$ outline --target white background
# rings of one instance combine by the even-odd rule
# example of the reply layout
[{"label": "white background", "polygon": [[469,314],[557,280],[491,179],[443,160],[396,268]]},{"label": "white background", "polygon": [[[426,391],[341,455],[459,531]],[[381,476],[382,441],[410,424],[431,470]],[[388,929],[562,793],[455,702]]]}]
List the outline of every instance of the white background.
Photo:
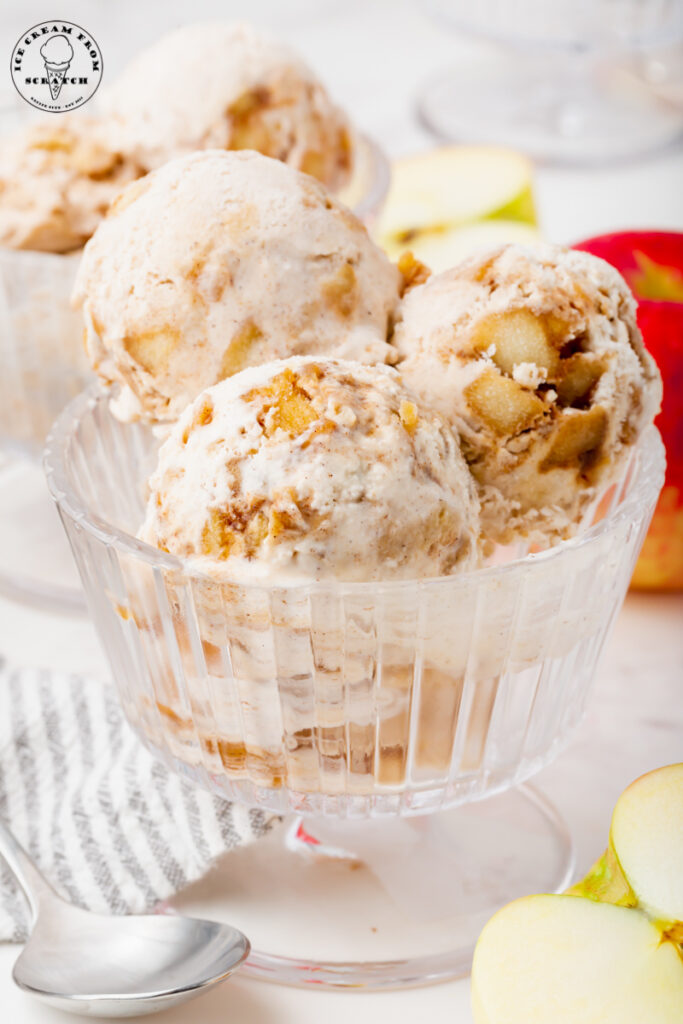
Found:
[{"label": "white background", "polygon": [[[414,100],[424,77],[456,58],[462,43],[428,19],[419,3],[406,0],[305,0],[239,3],[191,0],[150,3],[109,0],[5,3],[0,8],[0,68],[7,68],[0,89],[10,88],[9,57],[17,37],[33,24],[57,16],[79,23],[94,35],[103,52],[105,83],[136,50],[176,24],[207,17],[243,17],[272,28],[291,41],[320,73],[335,98],[348,109],[356,123],[379,141],[393,157],[431,144],[414,117]],[[620,791],[639,773],[680,758],[683,747],[683,703],[680,698],[683,662],[683,596],[630,595],[599,671],[591,709],[571,748],[537,779],[540,788],[557,803],[570,825],[577,846],[579,870],[584,870],[599,854],[606,841],[610,811]],[[536,191],[543,230],[549,239],[566,242],[611,229],[642,227],[683,228],[683,151],[679,149],[656,158],[603,169],[572,170],[541,167],[537,169]],[[311,1021],[407,1024],[423,1018],[438,1024],[469,1024],[469,985],[459,982],[410,992],[369,995],[288,990],[237,978],[200,1000],[157,1017],[161,1024],[195,1021],[205,1024],[304,1024]],[[14,661],[104,673],[105,669],[89,624],[38,614],[0,599],[0,651]],[[3,1024],[55,1024],[68,1018],[31,1001],[11,985],[10,972],[17,950],[0,946],[0,1019]],[[220,893],[216,892],[216,916],[220,916]]]}]

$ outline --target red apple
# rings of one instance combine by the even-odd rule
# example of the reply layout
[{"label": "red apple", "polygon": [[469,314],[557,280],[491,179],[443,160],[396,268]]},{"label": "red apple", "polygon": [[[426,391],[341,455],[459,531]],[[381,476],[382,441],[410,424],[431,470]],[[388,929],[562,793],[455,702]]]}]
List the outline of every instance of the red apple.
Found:
[{"label": "red apple", "polygon": [[667,451],[667,468],[664,486],[632,580],[632,586],[650,589],[681,589],[683,583],[683,232],[630,231],[604,235],[578,243],[575,247],[605,259],[624,275],[638,301],[638,321],[647,347],[658,363],[664,382],[664,394],[662,410],[656,421]]}]

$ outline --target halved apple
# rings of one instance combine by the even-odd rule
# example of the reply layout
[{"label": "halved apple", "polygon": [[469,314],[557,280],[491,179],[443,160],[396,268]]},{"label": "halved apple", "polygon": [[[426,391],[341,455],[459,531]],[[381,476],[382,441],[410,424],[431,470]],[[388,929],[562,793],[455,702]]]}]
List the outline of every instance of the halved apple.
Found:
[{"label": "halved apple", "polygon": [[475,951],[472,975],[472,1001],[475,1024],[652,1024],[679,1024],[683,1019],[683,763],[654,771],[638,779],[622,794],[614,810],[608,849],[582,881],[563,896],[528,896],[501,909],[484,928]]},{"label": "halved apple", "polygon": [[515,151],[500,147],[472,145],[454,145],[442,147],[396,160],[392,167],[392,179],[388,197],[378,222],[378,236],[403,240],[426,229],[456,225],[496,216],[535,224],[535,215],[532,191],[532,168],[529,160]]},{"label": "halved apple", "polygon": [[[387,199],[376,226],[375,235],[393,259],[408,247],[422,260],[437,270],[453,265],[474,251],[510,241],[524,241],[536,237],[531,164],[523,155],[501,147],[462,145],[442,147],[395,161],[392,168],[392,182]],[[468,230],[487,221],[493,225],[484,237]],[[462,237],[457,234],[458,230],[468,229]]]},{"label": "halved apple", "polygon": [[683,763],[656,770],[643,776],[626,789],[617,802],[613,815],[610,836],[610,847],[614,852],[623,873],[639,904],[649,916],[668,929],[677,925],[680,932],[678,941],[683,943]]},{"label": "halved apple", "polygon": [[603,902],[640,907],[670,938],[683,946],[683,763],[655,770],[641,777],[629,786],[620,797],[613,812],[608,849],[587,874],[570,892]]},{"label": "halved apple", "polygon": [[382,239],[382,244],[389,256],[395,261],[408,246],[416,257],[426,264],[436,273],[447,269],[478,253],[488,251],[504,244],[534,245],[542,239],[537,229],[528,224],[511,220],[495,219],[481,221],[456,227],[441,228],[437,230],[420,232],[408,243]]},{"label": "halved apple", "polygon": [[484,927],[475,952],[472,973],[472,1007],[475,1024],[680,1024],[683,1011],[683,963],[673,943],[663,942],[659,929],[640,912],[567,895],[529,896],[506,906]]}]

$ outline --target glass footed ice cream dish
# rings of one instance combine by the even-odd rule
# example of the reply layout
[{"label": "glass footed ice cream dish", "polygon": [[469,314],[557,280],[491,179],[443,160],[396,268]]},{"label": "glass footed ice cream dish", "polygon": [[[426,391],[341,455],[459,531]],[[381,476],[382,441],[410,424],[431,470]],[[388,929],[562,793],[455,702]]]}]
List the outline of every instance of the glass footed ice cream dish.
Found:
[{"label": "glass footed ice cream dish", "polygon": [[[179,428],[159,459],[159,440],[147,424],[119,422],[102,392],[80,395],[63,414],[47,444],[47,472],[126,715],[142,741],[171,767],[215,792],[254,809],[292,815],[245,856],[232,854],[214,880],[225,892],[225,914],[249,931],[254,947],[247,971],[285,984],[362,988],[409,986],[468,974],[474,942],[485,921],[502,904],[536,888],[562,891],[573,872],[571,837],[553,805],[522,783],[556,756],[583,715],[600,654],[623,598],[663,480],[664,454],[657,432],[649,427],[635,445],[622,479],[576,537],[503,565],[475,568],[468,539],[476,525],[476,495],[463,479],[464,465],[450,448],[450,468],[433,481],[430,455],[444,429],[427,415],[422,459],[409,455],[410,435],[396,445],[413,421],[413,410],[387,394],[380,410],[392,420],[386,438],[365,437],[356,464],[350,447],[331,454],[332,429],[317,432],[318,416],[296,437],[260,445],[251,457],[240,427],[286,415],[297,431],[307,413],[286,410],[289,384],[271,364],[238,374],[253,395],[246,421],[209,417],[206,395],[235,394],[237,377],[209,389],[181,418]],[[340,465],[339,482],[372,471],[364,456],[381,454],[383,439],[394,442],[386,454],[399,472],[386,500],[364,508],[347,489],[319,488],[349,527],[337,546],[305,501],[308,465]],[[229,442],[243,484],[229,513],[202,517],[201,493],[220,495],[228,475],[210,450],[220,432]],[[383,580],[286,579],[298,544],[310,572],[328,550],[335,566],[373,573],[390,562],[398,578]],[[406,531],[380,530],[382,506],[391,516],[409,494]],[[184,896],[183,912],[207,912],[216,894],[196,887]],[[261,506],[244,501],[256,473],[270,486]],[[423,579],[400,578],[430,566],[451,574]],[[323,458],[307,463],[304,453],[317,446]],[[191,478],[179,478],[184,447]],[[300,940],[292,942],[291,915],[300,923]],[[180,557],[148,541],[184,548]],[[278,495],[282,473],[294,492]]]},{"label": "glass footed ice cream dish", "polygon": [[101,96],[97,116],[74,114],[44,121],[27,119],[15,106],[2,111],[0,165],[0,342],[6,371],[0,384],[0,440],[4,447],[39,455],[48,428],[63,407],[86,384],[89,366],[82,351],[82,323],[71,307],[70,298],[82,248],[123,186],[175,156],[204,148],[249,149],[263,152],[318,178],[362,219],[372,219],[381,207],[389,182],[388,162],[375,144],[357,132],[304,62],[287,47],[243,24],[218,23],[189,25],[164,37],[134,60]]},{"label": "glass footed ice cream dish", "polygon": [[31,122],[11,110],[2,113],[2,131],[9,130],[0,147],[0,356],[3,368],[0,384],[0,471],[2,478],[0,508],[0,586],[13,595],[64,609],[83,610],[82,592],[45,487],[38,460],[49,426],[67,403],[85,387],[92,377],[82,342],[82,321],[69,302],[84,241],[90,236],[117,190],[136,175],[93,120],[62,115],[54,122]]},{"label": "glass footed ice cream dish", "polygon": [[[373,219],[385,198],[389,179],[389,164],[375,143],[356,131],[307,66],[287,48],[243,25],[187,26],[140,54],[91,107],[96,114],[70,114],[47,120],[32,120],[13,107],[3,111],[0,120],[0,351],[5,369],[0,385],[0,449],[10,461],[5,490],[13,499],[0,507],[3,540],[0,544],[0,584],[13,593],[54,606],[83,609],[83,598],[49,504],[45,502],[42,476],[35,466],[48,429],[60,411],[91,379],[89,364],[82,349],[82,320],[69,303],[82,251],[120,189],[177,153],[214,146],[236,149],[259,148],[324,180],[363,219]],[[156,52],[174,51],[178,60],[157,62]],[[212,89],[200,87],[200,74],[209,73]],[[207,40],[214,48],[214,63],[208,67]],[[200,36],[204,43],[199,51],[194,43]]]},{"label": "glass footed ice cream dish", "polygon": [[83,244],[91,236],[119,189],[142,172],[121,153],[97,119],[64,115],[55,122],[29,121],[3,139],[0,155],[0,343],[5,370],[0,385],[0,437],[5,444],[37,457],[50,425],[68,400],[80,392],[89,378],[89,366],[82,346],[82,323],[69,301]]},{"label": "glass footed ice cream dish", "polygon": [[[123,424],[111,416],[106,397],[99,393],[78,397],[59,420],[49,442],[46,459],[49,483],[71,543],[91,608],[129,719],[146,743],[169,762],[226,796],[274,811],[356,816],[416,813],[443,808],[517,784],[547,763],[581,718],[600,652],[623,597],[661,485],[664,461],[661,444],[653,427],[635,444],[626,473],[596,523],[549,550],[506,563],[425,579],[355,580],[261,581],[258,561],[248,547],[266,543],[282,519],[285,538],[295,531],[286,524],[302,514],[296,501],[249,521],[235,569],[256,568],[251,580],[229,575],[219,553],[215,558],[227,577],[207,574],[212,558],[178,557],[137,537],[144,521],[151,538],[156,519],[145,519],[146,483],[158,457],[158,439],[143,424]],[[209,553],[231,542],[229,526],[213,517],[201,526],[182,520],[186,509],[182,498],[168,514],[204,540]],[[429,518],[409,524],[416,549]],[[179,527],[164,520],[164,541]],[[372,547],[369,537],[359,536],[358,551]],[[176,472],[170,459],[163,480]],[[441,529],[438,511],[431,524]]]},{"label": "glass footed ice cream dish", "polygon": [[141,53],[101,95],[96,116],[74,114],[34,122],[13,108],[4,111],[0,128],[0,268],[3,362],[9,369],[0,386],[0,438],[24,450],[40,452],[47,428],[68,399],[82,389],[89,368],[82,352],[80,319],[71,309],[70,298],[80,254],[122,187],[178,155],[204,149],[255,150],[318,178],[362,219],[371,218],[379,211],[388,187],[389,165],[375,144],[357,132],[304,62],[286,46],[242,24],[217,23],[184,26]]},{"label": "glass footed ice cream dish", "polygon": [[[344,815],[406,814],[453,805],[516,783],[544,764],[579,718],[607,631],[622,598],[662,480],[662,450],[652,423],[661,395],[660,376],[637,331],[633,299],[616,271],[587,254],[510,246],[435,277],[403,260],[402,273],[375,247],[360,223],[304,175],[264,156],[208,151],[176,159],[124,191],[86,249],[75,292],[85,314],[88,350],[109,393],[84,396],[68,409],[48,444],[47,473],[128,713],[147,743],[221,792],[271,810]],[[231,246],[213,225],[231,225]]]},{"label": "glass footed ice cream dish", "polygon": [[[542,797],[516,787],[550,761],[582,717],[602,647],[619,608],[663,481],[664,451],[652,423],[661,395],[660,377],[637,332],[634,303],[621,277],[596,258],[555,248],[506,247],[435,277],[408,256],[393,267],[350,213],[298,171],[259,155],[209,151],[180,157],[127,188],[87,246],[76,289],[100,385],[73,400],[53,428],[45,453],[46,471],[126,713],[144,743],[171,766],[224,796],[262,811],[313,817],[282,841],[266,842],[243,864],[248,891],[268,893],[267,920],[289,883],[304,914],[311,855],[324,874],[357,861],[394,900],[393,918],[363,873],[347,885],[342,867],[323,896],[326,920],[356,921],[336,931],[359,939],[351,954],[318,931],[300,955],[257,934],[255,969],[292,983],[397,985],[462,973],[483,913],[534,885],[562,886],[571,870],[570,842],[557,815]],[[368,947],[375,911],[396,941]],[[234,226],[229,246],[211,227],[228,218]],[[249,192],[238,184],[246,172],[255,186]]]}]

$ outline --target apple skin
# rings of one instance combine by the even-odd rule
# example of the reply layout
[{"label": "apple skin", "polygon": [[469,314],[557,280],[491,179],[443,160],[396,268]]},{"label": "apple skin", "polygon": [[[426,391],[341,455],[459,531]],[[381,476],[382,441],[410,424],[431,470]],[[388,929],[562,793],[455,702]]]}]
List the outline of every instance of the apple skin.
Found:
[{"label": "apple skin", "polygon": [[607,850],[590,869],[584,878],[566,892],[571,895],[627,908],[638,908],[657,924],[666,939],[678,946],[683,958],[683,762],[654,770],[638,778],[621,794],[614,808]]},{"label": "apple skin", "polygon": [[578,896],[600,902],[605,902],[615,905],[632,908],[637,906],[638,902],[634,893],[624,876],[617,857],[611,843],[605,852],[591,868],[583,879],[567,890],[567,894]]},{"label": "apple skin", "polygon": [[648,298],[638,294],[638,288],[643,279],[642,267],[636,254],[642,254],[650,263],[671,270],[680,282],[683,272],[683,233],[652,231],[627,231],[600,236],[577,243],[574,247],[604,259],[622,273],[634,291],[638,304],[638,321],[646,346],[657,362],[664,380],[664,394],[661,413],[656,419],[667,453],[667,468],[665,482],[631,582],[634,588],[656,590],[683,590],[683,302]]},{"label": "apple skin", "polygon": [[640,777],[621,794],[614,808],[610,830],[609,849],[613,851],[615,862],[637,901],[638,906],[674,941],[681,943],[683,939],[683,762],[654,770]]}]

